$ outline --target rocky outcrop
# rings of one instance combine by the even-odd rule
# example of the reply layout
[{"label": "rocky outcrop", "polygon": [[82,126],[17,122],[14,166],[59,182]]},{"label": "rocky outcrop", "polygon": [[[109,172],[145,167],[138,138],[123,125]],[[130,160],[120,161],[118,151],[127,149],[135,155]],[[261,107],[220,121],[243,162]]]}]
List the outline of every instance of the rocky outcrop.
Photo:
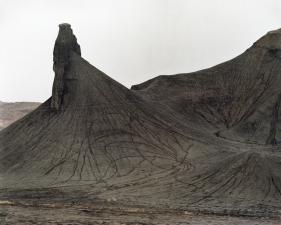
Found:
[{"label": "rocky outcrop", "polygon": [[272,112],[272,116],[270,126],[269,135],[266,141],[266,144],[271,145],[277,145],[276,134],[277,132],[279,112],[281,101],[281,94],[279,94],[276,102],[273,107]]},{"label": "rocky outcrop", "polygon": [[281,49],[281,29],[277,29],[269,32],[254,43],[255,48],[256,47],[260,47],[268,49]]},{"label": "rocky outcrop", "polygon": [[81,52],[80,47],[74,34],[69,24],[64,23],[59,25],[59,31],[58,36],[56,40],[53,55],[53,69],[55,73],[55,77],[53,85],[51,105],[51,108],[56,110],[60,109],[63,103],[63,98],[65,90],[65,86],[66,72],[68,69],[70,64],[69,60],[71,52],[74,52],[80,56],[81,56]]}]

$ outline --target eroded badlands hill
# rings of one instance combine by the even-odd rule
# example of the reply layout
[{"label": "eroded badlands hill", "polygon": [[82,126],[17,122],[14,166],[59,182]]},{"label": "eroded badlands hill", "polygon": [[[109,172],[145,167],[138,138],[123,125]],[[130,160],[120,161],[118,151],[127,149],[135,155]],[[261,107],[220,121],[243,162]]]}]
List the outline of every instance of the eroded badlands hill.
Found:
[{"label": "eroded badlands hill", "polygon": [[113,199],[127,204],[163,207],[203,209],[224,212],[228,210],[244,211],[277,213],[281,206],[281,157],[279,143],[281,139],[279,116],[281,85],[281,34],[279,30],[267,34],[244,53],[236,58],[212,68],[193,73],[158,77],[136,86],[129,90],[90,64],[82,58],[79,44],[69,24],[61,24],[54,50],[54,68],[55,76],[52,97],[35,110],[0,133],[0,162],[1,194],[2,198],[42,198],[46,196],[65,201],[72,199],[88,201],[95,199]]}]

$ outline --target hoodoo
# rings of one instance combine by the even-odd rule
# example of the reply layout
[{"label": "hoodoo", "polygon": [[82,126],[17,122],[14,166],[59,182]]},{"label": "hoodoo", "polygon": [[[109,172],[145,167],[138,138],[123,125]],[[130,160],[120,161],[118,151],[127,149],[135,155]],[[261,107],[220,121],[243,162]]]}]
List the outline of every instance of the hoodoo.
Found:
[{"label": "hoodoo", "polygon": [[65,23],[59,25],[59,33],[55,43],[54,51],[53,56],[53,62],[54,60],[53,68],[55,73],[55,77],[53,86],[51,102],[51,108],[59,110],[62,106],[63,100],[63,96],[67,90],[65,84],[65,80],[67,79],[66,75],[70,65],[70,58],[71,54],[77,54],[81,57],[81,52],[80,47],[75,36],[72,31],[71,26]]},{"label": "hoodoo", "polygon": [[69,24],[61,24],[54,50],[54,68],[55,76],[52,95],[49,99],[32,112],[0,132],[0,197],[19,198],[39,198],[50,197],[59,198],[63,201],[69,199],[109,199],[117,196],[122,203],[174,208],[246,214],[250,212],[255,214],[262,210],[264,214],[281,213],[281,154],[280,150],[281,132],[280,114],[281,72],[281,36],[279,30],[267,34],[241,55],[229,61],[208,69],[192,73],[157,77],[128,89],[93,66],[81,57],[80,47]]}]

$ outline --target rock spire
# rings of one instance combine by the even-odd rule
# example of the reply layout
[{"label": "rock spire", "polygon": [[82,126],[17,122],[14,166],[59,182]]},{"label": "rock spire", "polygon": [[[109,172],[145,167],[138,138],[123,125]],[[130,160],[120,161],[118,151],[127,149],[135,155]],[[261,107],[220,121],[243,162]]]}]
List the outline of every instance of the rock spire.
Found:
[{"label": "rock spire", "polygon": [[71,24],[64,23],[59,25],[59,32],[56,40],[54,49],[53,54],[53,69],[55,73],[55,77],[53,85],[52,94],[51,104],[51,108],[56,110],[60,109],[63,103],[63,99],[65,88],[65,74],[70,64],[69,59],[71,52],[75,52],[76,54],[81,55],[80,47],[74,34],[71,28]]}]

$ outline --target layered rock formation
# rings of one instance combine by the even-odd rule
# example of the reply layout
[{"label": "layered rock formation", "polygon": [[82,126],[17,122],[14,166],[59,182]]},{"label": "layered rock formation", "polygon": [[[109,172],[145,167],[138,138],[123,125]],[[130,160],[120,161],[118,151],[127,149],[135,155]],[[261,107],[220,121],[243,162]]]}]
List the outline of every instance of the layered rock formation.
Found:
[{"label": "layered rock formation", "polygon": [[281,155],[278,144],[281,140],[280,124],[281,62],[280,30],[271,32],[263,37],[244,53],[234,59],[211,68],[193,73],[168,76],[160,76],[136,86],[129,90],[90,64],[81,57],[80,48],[69,25],[62,24],[54,49],[54,66],[55,76],[52,97],[31,113],[2,131],[0,135],[0,174],[2,191],[0,196],[20,197],[23,190],[31,190],[30,197],[37,193],[41,199],[45,194],[40,194],[43,189],[57,197],[63,195],[62,201],[69,198],[90,200],[94,198],[106,199],[116,196],[122,203],[153,205],[161,207],[190,208],[212,210],[246,210],[251,209],[257,212],[264,207],[277,213],[281,206]]}]

